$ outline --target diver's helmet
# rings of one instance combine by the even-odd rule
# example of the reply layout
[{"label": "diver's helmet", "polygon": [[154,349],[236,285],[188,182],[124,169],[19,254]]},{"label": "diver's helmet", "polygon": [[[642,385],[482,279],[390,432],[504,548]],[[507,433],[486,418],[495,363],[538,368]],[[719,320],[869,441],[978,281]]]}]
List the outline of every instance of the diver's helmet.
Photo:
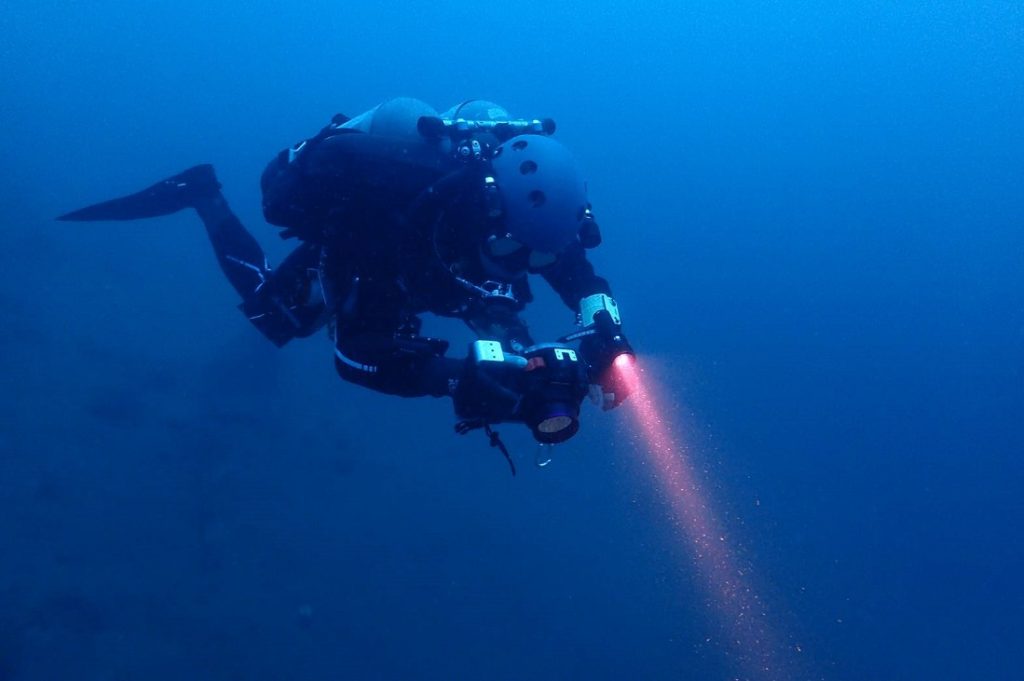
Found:
[{"label": "diver's helmet", "polygon": [[485,177],[486,207],[493,227],[482,246],[484,264],[504,273],[541,270],[552,263],[572,244],[578,241],[585,224],[591,219],[585,184],[570,153],[562,144],[544,135],[527,134],[514,137],[495,148],[491,162],[493,177]]}]

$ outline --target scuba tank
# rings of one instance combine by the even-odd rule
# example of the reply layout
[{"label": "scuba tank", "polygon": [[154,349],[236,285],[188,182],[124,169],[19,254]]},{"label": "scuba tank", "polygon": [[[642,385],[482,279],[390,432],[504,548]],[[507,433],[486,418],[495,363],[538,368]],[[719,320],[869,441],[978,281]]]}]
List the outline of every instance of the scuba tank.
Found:
[{"label": "scuba tank", "polygon": [[357,217],[378,213],[383,208],[402,214],[422,191],[454,168],[449,140],[425,138],[418,130],[418,121],[425,116],[436,116],[438,112],[424,102],[410,98],[394,98],[352,118],[339,114],[315,136],[279,153],[266,169],[261,180],[264,215],[269,223],[282,227],[281,238],[295,237],[308,241],[324,241],[327,226],[344,220],[348,214]]}]

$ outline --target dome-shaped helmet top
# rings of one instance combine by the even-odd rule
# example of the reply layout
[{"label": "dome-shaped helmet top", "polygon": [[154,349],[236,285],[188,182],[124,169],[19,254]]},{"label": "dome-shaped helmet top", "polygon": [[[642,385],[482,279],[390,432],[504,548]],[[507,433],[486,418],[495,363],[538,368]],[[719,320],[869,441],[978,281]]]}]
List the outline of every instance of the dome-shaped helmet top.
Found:
[{"label": "dome-shaped helmet top", "polygon": [[499,121],[510,120],[510,114],[505,108],[493,102],[480,99],[473,99],[464,101],[441,114],[441,118],[452,119]]},{"label": "dome-shaped helmet top", "polygon": [[492,166],[502,205],[500,228],[504,233],[494,236],[517,242],[536,253],[559,254],[577,240],[588,208],[585,183],[578,171],[575,161],[565,147],[551,138],[539,135],[520,135],[510,139],[495,149]]}]

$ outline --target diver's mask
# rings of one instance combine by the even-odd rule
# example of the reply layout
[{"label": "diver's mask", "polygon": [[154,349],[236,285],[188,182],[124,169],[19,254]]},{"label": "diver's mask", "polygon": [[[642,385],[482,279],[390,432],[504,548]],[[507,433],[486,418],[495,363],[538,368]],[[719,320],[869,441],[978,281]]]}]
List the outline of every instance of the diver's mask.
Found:
[{"label": "diver's mask", "polygon": [[528,271],[533,272],[539,271],[555,263],[558,258],[558,254],[531,249],[507,234],[503,236],[491,235],[483,245],[483,251],[486,258],[497,264],[504,270],[514,272]]}]

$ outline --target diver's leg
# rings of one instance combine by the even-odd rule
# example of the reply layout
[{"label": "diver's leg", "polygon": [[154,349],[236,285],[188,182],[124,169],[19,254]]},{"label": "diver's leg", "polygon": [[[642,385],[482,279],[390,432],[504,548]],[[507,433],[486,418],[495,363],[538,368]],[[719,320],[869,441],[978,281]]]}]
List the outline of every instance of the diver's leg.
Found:
[{"label": "diver's leg", "polygon": [[440,397],[450,395],[463,371],[464,362],[443,356],[439,347],[429,339],[411,339],[398,337],[392,332],[380,331],[376,332],[366,331],[356,333],[341,331],[335,335],[335,368],[344,380],[387,394],[409,397],[429,396]]},{"label": "diver's leg", "polygon": [[303,243],[289,256],[278,270],[271,272],[263,250],[230,209],[211,164],[196,166],[133,194],[93,205],[62,215],[57,219],[69,221],[135,220],[171,214],[189,208],[196,210],[206,229],[220,267],[233,287],[243,299],[242,308],[255,326],[276,344],[282,345],[292,338],[308,335],[321,326],[325,305],[318,286],[319,248]]},{"label": "diver's leg", "polygon": [[321,283],[319,246],[304,241],[276,268],[265,274],[265,281],[258,284],[255,293],[244,298],[240,307],[254,326],[276,345],[281,346],[294,338],[308,336],[322,327],[327,318],[329,310]]},{"label": "diver's leg", "polygon": [[264,251],[231,210],[221,192],[217,190],[197,195],[192,204],[204,224],[218,262],[227,279],[244,300],[252,299],[267,283],[270,276],[270,269]]},{"label": "diver's leg", "polygon": [[61,215],[56,219],[66,221],[116,221],[133,220],[168,215],[192,206],[195,198],[202,195],[219,191],[220,185],[215,176],[213,167],[208,164],[202,164],[188,169],[178,174],[160,181],[141,191],[125,196],[95,204]]},{"label": "diver's leg", "polygon": [[443,356],[447,346],[446,342],[419,337],[405,337],[393,329],[383,330],[361,325],[361,328],[339,327],[335,330],[335,368],[344,380],[384,393],[406,397],[429,396],[440,397],[450,395],[463,371],[464,362]]},{"label": "diver's leg", "polygon": [[448,346],[447,342],[418,335],[419,319],[403,314],[395,304],[402,299],[399,291],[364,283],[348,297],[356,298],[349,313],[339,312],[335,329],[335,368],[344,380],[384,393],[408,397],[431,395],[437,397],[449,395],[463,370],[464,362],[444,356]]},{"label": "diver's leg", "polygon": [[211,164],[202,164],[158,182],[139,192],[96,204],[62,215],[57,219],[67,221],[86,221],[135,220],[167,215],[189,208],[194,208],[202,219],[221,267],[230,282],[243,299],[248,299],[262,287],[266,280],[269,270],[262,248],[246,230],[230,209],[220,190],[221,186]]}]

